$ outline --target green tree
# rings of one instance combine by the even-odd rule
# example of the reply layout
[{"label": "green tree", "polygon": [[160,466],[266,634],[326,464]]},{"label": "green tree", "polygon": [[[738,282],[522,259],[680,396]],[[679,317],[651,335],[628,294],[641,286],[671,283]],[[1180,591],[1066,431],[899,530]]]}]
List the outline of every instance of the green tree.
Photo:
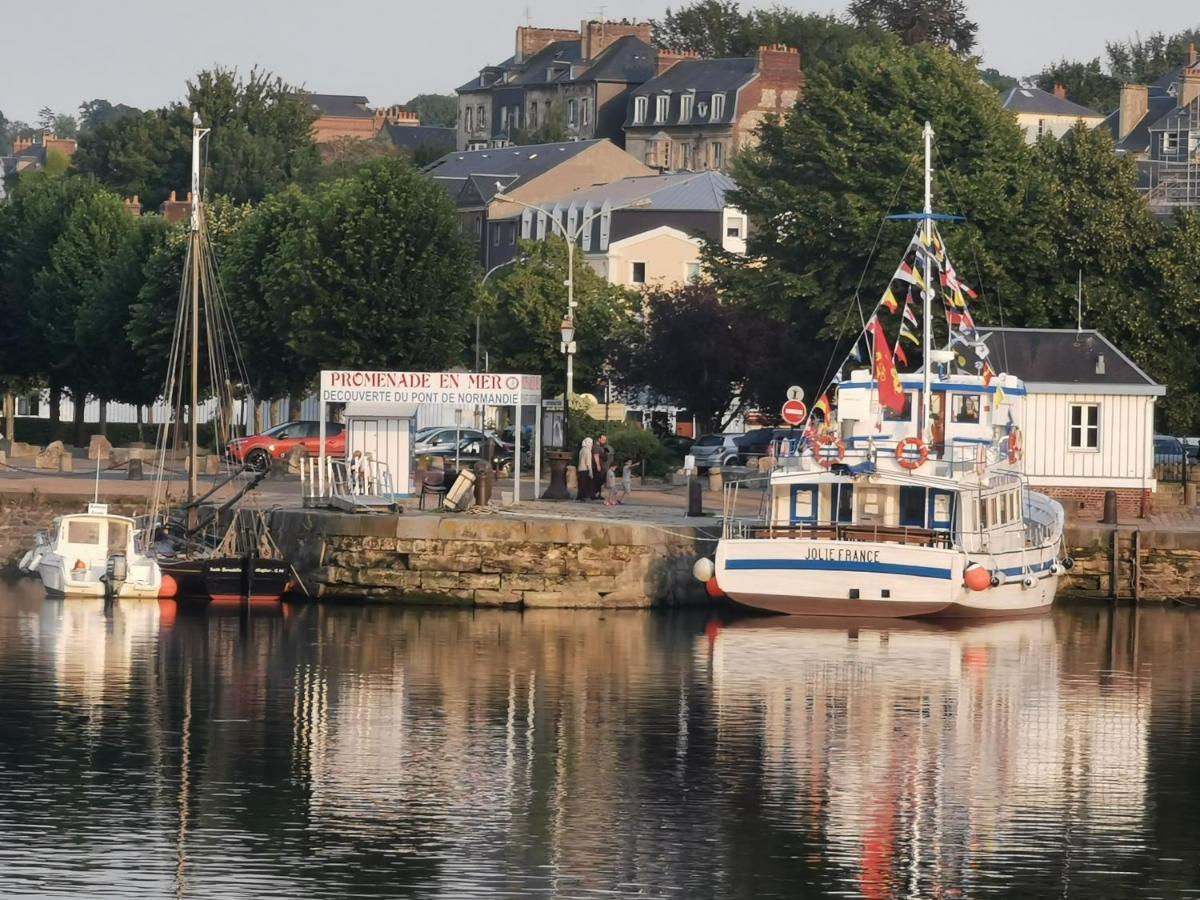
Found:
[{"label": "green tree", "polygon": [[404,108],[408,111],[417,113],[421,125],[440,127],[456,127],[457,121],[457,97],[453,95],[431,94],[418,94],[404,104]]},{"label": "green tree", "polygon": [[126,196],[138,195],[146,209],[155,209],[174,191],[186,192],[189,183],[190,125],[170,109],[158,109],[104,121],[82,133],[73,161],[76,171],[93,176],[112,189]]},{"label": "green tree", "polygon": [[1114,109],[1119,99],[1121,80],[1104,72],[1099,57],[1086,62],[1062,60],[1043,69],[1033,80],[1036,87],[1051,93],[1055,86],[1060,84],[1066,88],[1068,99],[1099,112]]},{"label": "green tree", "polygon": [[980,69],[979,75],[981,79],[999,92],[1004,92],[1020,84],[1018,79],[1000,72],[994,68]]},{"label": "green tree", "polygon": [[1144,341],[1137,359],[1146,370],[1167,386],[1167,394],[1158,405],[1163,427],[1173,433],[1195,433],[1200,427],[1200,355],[1194,350],[1200,337],[1200,271],[1194,262],[1200,258],[1200,213],[1191,210],[1179,214],[1146,259],[1147,285],[1150,294],[1162,300],[1155,312],[1157,328],[1151,333],[1159,338],[1154,346],[1146,346],[1150,341]]},{"label": "green tree", "polygon": [[926,43],[944,47],[963,59],[970,55],[975,45],[978,26],[968,18],[964,0],[853,0],[848,7],[849,16],[861,26],[875,26],[894,33],[907,45]]},{"label": "green tree", "polygon": [[[251,291],[261,291],[270,321],[286,323],[290,362],[311,381],[322,367],[436,368],[460,363],[477,290],[472,248],[463,233],[456,211],[443,190],[420,175],[404,160],[384,159],[369,163],[353,176],[322,186],[311,196],[263,206],[279,237],[267,239],[251,230],[251,242],[265,254],[258,263],[259,279]],[[244,274],[253,265],[254,253],[239,257],[238,268]],[[238,289],[235,302],[240,304],[245,295]]]},{"label": "green tree", "polygon": [[528,145],[563,142],[570,139],[564,104],[560,103],[553,106],[544,115],[536,128],[519,130],[513,134],[513,143],[519,145]]},{"label": "green tree", "polygon": [[12,143],[9,134],[9,121],[2,111],[0,111],[0,156],[10,155]]},{"label": "green tree", "polygon": [[93,131],[102,124],[115,121],[126,116],[142,114],[140,109],[122,104],[114,104],[104,99],[97,98],[81,104],[79,108],[79,133],[84,134]]},{"label": "green tree", "polygon": [[1166,36],[1162,31],[1153,32],[1143,39],[1139,36],[1123,41],[1106,43],[1106,49],[1111,73],[1120,83],[1147,83],[1155,81],[1172,70],[1188,62],[1190,46],[1200,45],[1200,26]]},{"label": "green tree", "polygon": [[[551,395],[562,393],[566,364],[560,349],[560,326],[566,312],[567,249],[564,241],[557,237],[543,241],[518,243],[522,261],[490,280],[488,293],[481,304],[483,345],[490,353],[492,369],[542,375],[544,389]],[[633,334],[632,299],[627,291],[609,284],[586,263],[581,252],[574,254],[574,285],[577,352],[574,361],[576,391],[580,393],[596,383],[612,345]]]},{"label": "green tree", "polygon": [[60,113],[55,116],[52,128],[55,136],[62,139],[72,139],[76,137],[78,133],[78,125],[76,119],[72,114]]},{"label": "green tree", "polygon": [[750,15],[743,14],[737,0],[698,0],[692,4],[673,10],[668,7],[662,20],[653,21],[653,35],[656,46],[676,52],[695,52],[706,58],[715,58],[745,56],[754,49],[753,25]]}]

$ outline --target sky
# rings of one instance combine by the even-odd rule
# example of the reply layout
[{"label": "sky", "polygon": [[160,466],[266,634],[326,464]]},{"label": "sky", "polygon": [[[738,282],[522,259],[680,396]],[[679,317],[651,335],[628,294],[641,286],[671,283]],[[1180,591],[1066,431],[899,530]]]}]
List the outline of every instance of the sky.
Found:
[{"label": "sky", "polygon": [[[34,121],[43,105],[60,112],[74,112],[82,101],[101,98],[147,109],[182,97],[186,78],[217,63],[245,70],[256,64],[315,92],[365,95],[375,107],[404,102],[420,92],[449,93],[487,63],[498,62],[512,53],[515,27],[526,22],[547,27],[575,27],[585,18],[655,18],[681,0],[436,0],[208,0],[196,4],[178,0],[56,0],[52,3],[3,3],[6,12],[0,21],[0,110],[10,119]],[[978,49],[987,65],[1018,77],[1038,72],[1047,61],[1103,55],[1104,42],[1159,30],[1169,33],[1200,23],[1195,5],[1169,0],[967,0],[971,16],[980,25]],[[786,5],[806,11],[843,13],[847,0],[794,0]],[[742,0],[743,8],[771,5],[778,0]]]}]

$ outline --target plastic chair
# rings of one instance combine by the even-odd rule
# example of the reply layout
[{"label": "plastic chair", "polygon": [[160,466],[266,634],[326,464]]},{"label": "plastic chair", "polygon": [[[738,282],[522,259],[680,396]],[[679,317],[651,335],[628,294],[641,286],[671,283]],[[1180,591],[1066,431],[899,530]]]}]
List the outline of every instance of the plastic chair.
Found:
[{"label": "plastic chair", "polygon": [[425,472],[421,482],[418,501],[420,509],[425,509],[425,498],[429,495],[437,496],[437,507],[441,508],[449,488],[445,481],[445,471],[440,469],[430,469]]}]

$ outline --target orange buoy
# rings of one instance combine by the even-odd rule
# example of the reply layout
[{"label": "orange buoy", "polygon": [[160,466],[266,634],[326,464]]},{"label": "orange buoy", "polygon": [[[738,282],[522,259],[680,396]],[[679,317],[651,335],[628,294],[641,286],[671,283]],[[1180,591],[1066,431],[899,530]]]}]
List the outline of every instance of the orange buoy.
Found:
[{"label": "orange buoy", "polygon": [[163,573],[159,593],[159,598],[168,599],[173,598],[177,595],[178,587],[176,581],[171,575]]},{"label": "orange buoy", "polygon": [[965,569],[963,581],[966,587],[973,591],[983,591],[990,588],[992,579],[991,573],[981,565],[977,563],[972,563]]},{"label": "orange buoy", "polygon": [[724,592],[720,587],[715,576],[709,579],[706,583],[706,591],[709,596],[714,599],[719,599],[725,596]]}]

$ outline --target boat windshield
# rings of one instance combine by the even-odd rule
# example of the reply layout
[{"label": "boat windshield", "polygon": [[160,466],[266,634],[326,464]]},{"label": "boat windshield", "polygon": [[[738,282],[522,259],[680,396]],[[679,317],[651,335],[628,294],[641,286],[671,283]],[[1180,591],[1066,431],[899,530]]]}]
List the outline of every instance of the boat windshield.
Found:
[{"label": "boat windshield", "polygon": [[93,520],[73,520],[68,522],[67,533],[68,543],[82,545],[99,545],[101,541],[101,522]]},{"label": "boat windshield", "polygon": [[129,527],[127,523],[123,522],[110,520],[108,523],[107,540],[108,554],[125,553],[128,545]]}]

